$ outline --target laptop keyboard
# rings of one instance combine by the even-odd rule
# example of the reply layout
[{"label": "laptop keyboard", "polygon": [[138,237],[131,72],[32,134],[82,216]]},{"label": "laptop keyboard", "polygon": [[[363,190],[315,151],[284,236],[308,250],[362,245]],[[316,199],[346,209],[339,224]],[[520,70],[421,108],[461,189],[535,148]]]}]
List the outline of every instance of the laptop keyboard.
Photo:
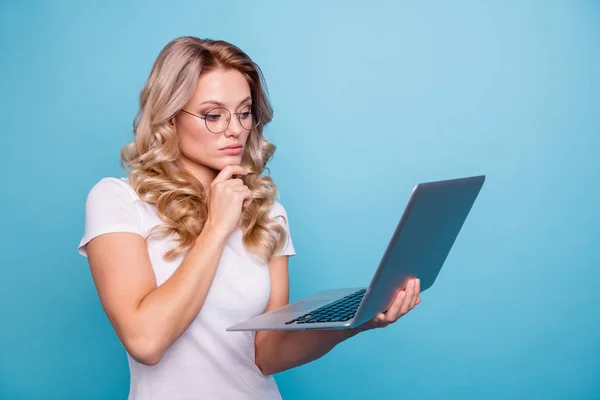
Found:
[{"label": "laptop keyboard", "polygon": [[347,321],[353,318],[364,296],[366,289],[362,289],[331,303],[325,305],[308,313],[287,322],[284,324],[290,324],[295,323],[299,324],[312,323],[339,322]]}]

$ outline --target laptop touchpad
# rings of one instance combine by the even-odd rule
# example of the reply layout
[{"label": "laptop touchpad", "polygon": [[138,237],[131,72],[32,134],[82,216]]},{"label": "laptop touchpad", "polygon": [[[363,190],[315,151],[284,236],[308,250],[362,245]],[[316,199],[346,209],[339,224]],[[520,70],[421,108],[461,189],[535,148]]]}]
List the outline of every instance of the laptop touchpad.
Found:
[{"label": "laptop touchpad", "polygon": [[308,300],[306,301],[301,301],[294,304],[288,306],[277,313],[284,312],[288,313],[293,312],[308,312],[319,307],[327,302],[320,300]]}]

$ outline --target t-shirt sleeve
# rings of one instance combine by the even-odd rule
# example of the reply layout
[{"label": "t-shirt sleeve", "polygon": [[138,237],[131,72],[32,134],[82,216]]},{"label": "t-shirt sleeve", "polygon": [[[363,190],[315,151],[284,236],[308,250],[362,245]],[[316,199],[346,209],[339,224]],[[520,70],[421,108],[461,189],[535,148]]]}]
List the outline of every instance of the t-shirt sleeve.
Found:
[{"label": "t-shirt sleeve", "polygon": [[104,178],[95,184],[88,194],[85,206],[85,226],[83,238],[81,240],[78,248],[78,252],[87,258],[87,244],[94,238],[103,234],[115,232],[129,232],[139,234],[143,236],[141,214],[134,197],[129,191],[125,185],[128,184],[116,178]]},{"label": "t-shirt sleeve", "polygon": [[296,254],[293,243],[290,231],[288,216],[286,211],[282,204],[277,201],[275,201],[270,212],[270,217],[273,218],[283,226],[286,232],[286,240],[283,245],[281,249],[274,254],[274,256],[293,256]]}]

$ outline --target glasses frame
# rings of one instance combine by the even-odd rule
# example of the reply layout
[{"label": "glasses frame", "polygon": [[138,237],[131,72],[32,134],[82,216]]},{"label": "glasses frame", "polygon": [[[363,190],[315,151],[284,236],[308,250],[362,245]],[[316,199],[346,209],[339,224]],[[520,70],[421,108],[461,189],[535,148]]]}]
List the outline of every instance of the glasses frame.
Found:
[{"label": "glasses frame", "polygon": [[229,114],[226,127],[222,130],[218,132],[215,132],[209,128],[206,116],[196,114],[184,109],[180,110],[188,114],[203,120],[208,131],[214,134],[220,134],[226,131],[229,128],[233,114],[236,116],[241,127],[249,131],[257,128],[260,124],[260,114],[255,112],[254,107],[250,106],[250,110],[252,117],[257,116],[255,126],[249,129],[243,126],[240,116],[241,112],[231,112],[228,108],[219,106],[220,107],[214,107],[207,111],[205,115],[209,115],[213,110],[222,109],[226,110]]}]

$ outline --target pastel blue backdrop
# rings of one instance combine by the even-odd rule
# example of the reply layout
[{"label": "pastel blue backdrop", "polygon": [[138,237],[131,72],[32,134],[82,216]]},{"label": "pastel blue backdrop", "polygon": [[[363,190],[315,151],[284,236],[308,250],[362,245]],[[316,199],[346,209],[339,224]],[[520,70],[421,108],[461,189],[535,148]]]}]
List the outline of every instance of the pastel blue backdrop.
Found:
[{"label": "pastel blue backdrop", "polygon": [[85,194],[102,176],[119,175],[119,149],[130,140],[138,94],[159,51],[169,40],[182,35],[221,38],[241,46],[264,70],[276,115],[266,134],[279,148],[270,167],[288,213],[298,255],[290,261],[292,300],[324,288],[367,285],[415,183],[485,173],[488,179],[434,287],[423,294],[423,304],[395,325],[348,340],[320,360],[276,376],[284,399],[483,399],[600,399],[600,4],[596,1],[470,1],[436,2],[381,1],[225,2],[82,2],[0,2],[0,109],[3,164],[0,245],[0,399],[92,399],[127,398],[128,372],[125,355],[102,310],[85,259],[75,252],[82,233]]}]

